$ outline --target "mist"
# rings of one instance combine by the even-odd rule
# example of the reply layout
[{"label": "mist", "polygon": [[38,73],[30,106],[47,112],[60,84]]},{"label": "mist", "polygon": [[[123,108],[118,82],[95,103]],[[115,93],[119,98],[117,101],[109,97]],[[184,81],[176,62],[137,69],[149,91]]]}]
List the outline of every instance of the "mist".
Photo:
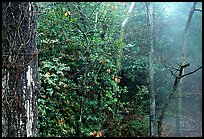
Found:
[{"label": "mist", "polygon": [[[173,68],[171,69],[174,73],[179,66],[184,40],[184,30],[186,26],[189,13],[192,7],[192,3],[188,2],[154,2],[154,30],[155,34],[154,49],[154,64],[155,68],[154,75],[155,81],[156,101],[157,113],[162,105],[167,101],[167,96],[172,90],[175,78],[173,74],[168,69],[163,66],[166,65]],[[163,136],[167,136],[172,137],[181,136],[185,137],[190,136],[202,136],[202,72],[203,71],[199,70],[192,74],[185,77],[180,85],[181,90],[181,95],[182,96],[178,97],[178,91],[173,97],[169,104],[165,114],[164,120],[163,131]],[[188,32],[186,53],[185,58],[185,62],[191,65],[185,69],[185,74],[195,70],[201,66],[202,66],[202,12],[198,11],[195,11],[192,18]],[[138,10],[135,10],[135,14],[129,22],[127,26],[126,35],[125,39],[127,45],[135,43],[136,48],[140,49],[138,53],[130,52],[132,50],[127,50],[123,53],[130,57],[129,59],[133,59],[137,60],[137,57],[141,57],[142,54],[147,63],[148,60],[148,51],[143,50],[149,46],[143,42],[139,42],[141,36],[148,37],[143,34],[136,29],[139,26],[145,26],[145,24],[141,25],[137,22],[141,22],[139,14],[141,15],[142,10]],[[136,74],[135,70],[127,69],[128,74]],[[202,6],[202,3],[197,3],[196,7],[200,10]],[[179,117],[180,126],[179,130],[177,127],[178,121],[175,120]],[[124,60],[124,67],[127,66],[128,61]],[[147,20],[144,16],[142,20]],[[178,100],[180,105],[178,110]],[[135,31],[134,35],[130,34]],[[139,82],[135,83],[139,85]],[[139,9],[139,3],[138,5],[138,9]],[[130,55],[131,53],[135,54]]]}]

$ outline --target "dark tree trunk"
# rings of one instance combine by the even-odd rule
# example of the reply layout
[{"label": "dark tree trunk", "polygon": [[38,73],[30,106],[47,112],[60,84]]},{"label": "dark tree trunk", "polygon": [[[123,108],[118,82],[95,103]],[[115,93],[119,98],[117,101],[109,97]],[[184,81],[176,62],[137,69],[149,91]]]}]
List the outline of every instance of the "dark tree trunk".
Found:
[{"label": "dark tree trunk", "polygon": [[32,2],[3,2],[2,5],[2,69],[2,137],[32,137],[37,136],[37,129],[38,125],[37,120],[37,97],[39,85],[37,81],[38,81],[37,60],[37,56],[38,52],[35,44],[36,26],[35,11],[36,5]]}]

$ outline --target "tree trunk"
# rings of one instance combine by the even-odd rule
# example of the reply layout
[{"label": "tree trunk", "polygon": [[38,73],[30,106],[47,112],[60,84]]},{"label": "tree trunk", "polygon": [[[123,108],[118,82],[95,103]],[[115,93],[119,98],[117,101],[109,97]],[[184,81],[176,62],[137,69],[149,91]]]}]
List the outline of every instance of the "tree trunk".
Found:
[{"label": "tree trunk", "polygon": [[178,86],[181,80],[183,71],[185,67],[186,69],[186,67],[190,65],[188,64],[184,65],[180,66],[180,67],[179,71],[178,76],[175,77],[175,80],[172,90],[167,98],[167,100],[161,109],[158,117],[158,134],[159,138],[161,136],[162,128],[162,123],[164,115],[169,104],[172,99],[173,95],[174,95],[178,88]]},{"label": "tree trunk", "polygon": [[132,2],[127,12],[127,16],[126,17],[122,23],[121,31],[120,35],[120,39],[121,43],[120,42],[119,47],[117,53],[117,59],[116,64],[118,72],[118,74],[121,70],[121,64],[123,49],[123,45],[122,41],[123,43],[124,32],[124,28],[127,23],[131,13],[132,13],[133,10],[135,6],[135,2]]},{"label": "tree trunk", "polygon": [[35,3],[31,2],[3,2],[2,5],[2,69],[2,137],[36,137],[37,135],[38,124],[37,121],[38,112],[37,107],[37,97],[39,86],[38,82],[37,57],[38,52],[35,44],[36,26],[35,11],[36,7]]},{"label": "tree trunk", "polygon": [[[193,14],[195,10],[195,8],[196,2],[194,2],[190,12],[188,18],[184,32],[183,46],[181,54],[181,58],[180,61],[181,65],[185,65],[186,52],[187,46],[187,37],[188,29],[190,25],[191,19],[192,21]],[[176,101],[178,107],[177,108],[176,123],[176,136],[179,137],[181,136],[181,131],[180,133],[181,127],[181,118],[180,118],[182,106],[182,88],[183,80],[181,77],[180,83],[180,87],[178,89],[178,99]],[[182,73],[183,71],[182,75],[184,75],[184,68],[183,70]]]},{"label": "tree trunk", "polygon": [[160,111],[160,113],[158,117],[158,122],[159,120],[158,126],[159,130],[158,131],[158,135],[161,136],[161,134],[162,128],[161,130],[162,125],[162,121],[166,110],[170,101],[171,101],[172,97],[176,92],[178,90],[178,97],[177,103],[176,101],[178,107],[177,110],[178,112],[176,118],[176,136],[181,136],[180,132],[181,128],[180,124],[181,120],[180,119],[181,101],[182,96],[181,91],[181,86],[178,85],[182,85],[182,79],[183,77],[193,73],[202,68],[202,66],[195,70],[195,71],[184,74],[184,68],[188,67],[190,65],[189,63],[185,64],[186,52],[185,53],[187,46],[187,34],[188,28],[190,24],[193,14],[193,13],[195,10],[195,6],[196,2],[194,2],[193,6],[189,14],[188,18],[184,32],[183,48],[182,49],[180,61],[180,69],[178,75],[173,75],[176,76],[172,91],[171,92],[168,97],[168,99],[163,106]]},{"label": "tree trunk", "polygon": [[149,60],[149,86],[150,102],[150,135],[151,137],[155,137],[156,135],[156,117],[155,113],[156,109],[155,104],[155,99],[154,82],[154,66],[153,62],[154,48],[154,21],[153,8],[153,4],[151,3],[147,3],[147,11],[149,23],[149,35],[150,43]]}]

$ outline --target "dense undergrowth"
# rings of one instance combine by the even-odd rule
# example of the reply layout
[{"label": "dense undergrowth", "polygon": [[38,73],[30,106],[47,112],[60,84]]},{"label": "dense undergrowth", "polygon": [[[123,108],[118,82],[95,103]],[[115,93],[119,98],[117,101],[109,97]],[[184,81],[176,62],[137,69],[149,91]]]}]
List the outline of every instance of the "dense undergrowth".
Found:
[{"label": "dense undergrowth", "polygon": [[[134,68],[127,65],[119,75],[116,67],[117,53],[117,49],[125,43],[120,41],[120,25],[124,13],[120,12],[116,3],[71,3],[55,2],[53,3],[38,3],[37,45],[40,52],[39,57],[39,69],[41,84],[40,96],[38,101],[39,109],[39,136],[49,137],[52,136],[70,137],[77,136],[90,136],[90,132],[103,130],[103,136],[112,137],[124,137],[147,136],[149,128],[148,93],[147,84],[145,85],[146,80],[144,78],[139,85],[137,80],[140,75],[139,70],[145,70],[145,60],[139,59],[130,61],[127,56],[126,60],[135,64]],[[129,75],[128,71],[132,69],[139,72]],[[98,13],[97,18],[95,13]],[[139,51],[134,52],[139,54]]]}]

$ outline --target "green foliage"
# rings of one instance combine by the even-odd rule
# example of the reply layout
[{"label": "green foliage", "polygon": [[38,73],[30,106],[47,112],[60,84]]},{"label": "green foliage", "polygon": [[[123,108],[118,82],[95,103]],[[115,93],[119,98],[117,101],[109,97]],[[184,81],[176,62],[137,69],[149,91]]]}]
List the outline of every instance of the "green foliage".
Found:
[{"label": "green foliage", "polygon": [[64,77],[70,72],[70,67],[57,61],[57,58],[53,58],[52,60],[48,61],[42,61],[42,65],[39,70],[41,79],[42,85],[40,93],[40,98],[38,99],[39,109],[39,118],[40,122],[41,136],[58,136],[58,135],[62,136],[67,135],[65,136],[73,135],[75,132],[75,127],[76,129],[75,122],[75,116],[72,114],[79,109],[79,104],[76,103],[76,98],[73,96],[76,95],[76,83]]},{"label": "green foliage", "polygon": [[141,116],[136,119],[138,120],[133,120],[127,123],[129,131],[130,132],[126,133],[126,136],[137,137],[143,137],[148,135],[149,127],[149,116],[147,115],[143,116]]},{"label": "green foliage", "polygon": [[[79,8],[83,11],[83,6],[78,5],[77,9],[75,3],[39,3],[39,13],[43,15],[39,16],[37,29],[38,35],[38,47],[41,53],[40,54],[39,70],[41,82],[41,87],[40,96],[38,101],[39,105],[39,136],[77,136],[78,125],[82,124],[81,130],[82,136],[89,136],[89,133],[95,130],[99,131],[99,130],[103,129],[102,124],[104,123],[104,119],[108,118],[107,113],[113,114],[117,103],[120,108],[122,105],[116,96],[116,94],[120,95],[121,93],[125,93],[112,76],[116,75],[115,56],[116,46],[118,42],[116,38],[114,38],[114,32],[111,32],[113,36],[106,36],[106,41],[100,37],[100,27],[94,34],[86,33],[85,35],[85,31],[91,32],[91,25],[87,24],[85,29],[79,15],[80,15]],[[81,123],[79,123],[80,111],[81,106],[83,110]],[[106,22],[108,25],[111,20],[111,17],[107,17]],[[81,100],[84,100],[83,105],[79,104]],[[95,6],[91,2],[89,6]],[[99,100],[99,93],[101,96],[101,100]],[[102,16],[107,16],[103,14]]]},{"label": "green foliage", "polygon": [[[39,59],[39,71],[41,83],[41,88],[38,102],[39,106],[39,136],[59,136],[63,137],[72,136],[79,136],[80,131],[82,136],[90,136],[90,132],[102,130],[106,136],[133,136],[137,134],[142,136],[146,134],[147,118],[144,122],[131,119],[131,117],[142,115],[145,116],[147,107],[146,104],[148,90],[146,86],[139,86],[133,91],[137,92],[135,96],[135,100],[130,103],[122,96],[128,96],[129,89],[121,84],[122,78],[117,73],[116,65],[118,48],[124,44],[120,39],[120,25],[124,16],[121,9],[117,9],[117,6],[126,7],[121,3],[73,3],[56,2],[54,3],[38,3],[38,11],[39,15],[37,21],[37,44],[40,52]],[[143,70],[145,66],[143,58],[133,61],[133,67],[128,67],[131,71],[128,77],[134,80],[137,78],[137,71]],[[126,111],[131,111],[133,115],[125,117]],[[139,48],[133,47],[131,49],[138,53],[140,52]],[[98,13],[98,22],[95,24],[96,13]],[[130,77],[130,74],[135,74],[135,77]],[[130,130],[139,130],[133,133]],[[138,111],[139,115],[135,115]],[[131,128],[128,126],[135,126]]]}]

